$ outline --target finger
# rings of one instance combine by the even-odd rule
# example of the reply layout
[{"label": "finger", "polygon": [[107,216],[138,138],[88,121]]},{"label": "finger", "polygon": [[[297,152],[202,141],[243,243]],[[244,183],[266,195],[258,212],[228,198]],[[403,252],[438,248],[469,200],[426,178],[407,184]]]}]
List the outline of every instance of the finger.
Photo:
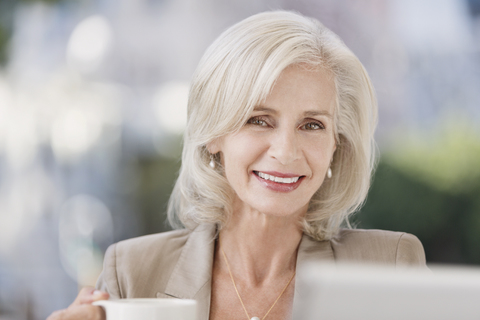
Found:
[{"label": "finger", "polygon": [[109,294],[105,292],[99,291],[92,287],[86,287],[81,289],[77,297],[71,306],[76,306],[86,304],[90,304],[94,301],[101,300],[105,300],[109,298]]},{"label": "finger", "polygon": [[100,300],[105,300],[109,299],[109,294],[106,292],[101,291],[97,290],[96,289],[93,293],[93,295],[91,297],[92,300],[90,301],[92,302]]},{"label": "finger", "polygon": [[66,309],[62,309],[64,310],[59,310],[52,313],[46,320],[53,320],[62,319],[62,315],[65,313]]},{"label": "finger", "polygon": [[73,307],[70,314],[71,318],[67,318],[65,319],[72,320],[104,320],[106,319],[106,315],[104,309],[98,306],[88,305],[80,305],[82,306],[77,306]]},{"label": "finger", "polygon": [[71,306],[84,304],[86,300],[88,300],[95,290],[95,288],[91,287],[83,287],[79,292],[76,298],[72,304],[71,305]]},{"label": "finger", "polygon": [[105,312],[102,308],[98,306],[88,305],[79,305],[75,306],[72,306],[67,309],[62,310],[54,312],[47,320],[105,320],[106,318]]}]

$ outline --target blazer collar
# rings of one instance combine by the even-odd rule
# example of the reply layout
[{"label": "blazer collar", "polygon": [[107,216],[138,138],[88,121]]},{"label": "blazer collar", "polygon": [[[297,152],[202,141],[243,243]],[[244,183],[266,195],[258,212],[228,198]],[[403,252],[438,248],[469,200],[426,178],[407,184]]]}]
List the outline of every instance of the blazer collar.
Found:
[{"label": "blazer collar", "polygon": [[[305,279],[304,273],[306,269],[305,266],[311,263],[335,263],[335,256],[330,241],[317,241],[304,234],[300,243],[297,255],[296,272],[296,279],[300,278]],[[298,307],[299,301],[308,296],[308,288],[304,288],[297,280],[295,283],[295,291],[293,307],[294,311]]]},{"label": "blazer collar", "polygon": [[335,262],[335,258],[333,250],[330,241],[318,241],[304,234],[303,235],[298,249],[297,258],[296,269],[298,270],[303,268],[306,263],[315,262],[329,262],[331,263]]},{"label": "blazer collar", "polygon": [[[214,254],[216,231],[216,226],[212,224],[202,224],[195,228],[191,233],[183,249],[179,259],[166,286],[165,293],[170,296],[183,299],[193,299],[197,300],[199,309],[200,319],[208,319],[210,306],[211,292],[211,282]],[[301,277],[305,264],[312,262],[328,262],[333,263],[335,260],[330,241],[317,241],[303,234],[298,250],[296,267],[297,273],[297,277]],[[294,307],[302,297],[306,294],[302,288],[296,285],[294,303]]]},{"label": "blazer collar", "polygon": [[183,248],[179,259],[170,277],[165,289],[165,294],[174,297],[184,299],[193,299],[197,300],[198,314],[201,314],[200,319],[208,319],[209,315],[212,271],[214,254],[216,230],[216,226],[212,224],[203,224],[196,227],[191,233]]}]

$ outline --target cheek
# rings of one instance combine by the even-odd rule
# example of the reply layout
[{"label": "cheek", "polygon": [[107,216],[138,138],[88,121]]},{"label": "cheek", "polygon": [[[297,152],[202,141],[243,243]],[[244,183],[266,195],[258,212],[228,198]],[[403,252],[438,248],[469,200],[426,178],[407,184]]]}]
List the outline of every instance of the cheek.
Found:
[{"label": "cheek", "polygon": [[225,140],[224,148],[222,148],[222,163],[224,166],[227,177],[227,179],[236,175],[243,175],[251,169],[251,165],[255,163],[258,160],[262,153],[262,144],[261,139],[253,137],[249,135],[240,135],[240,134]]},{"label": "cheek", "polygon": [[261,138],[257,136],[250,134],[243,133],[245,134],[238,134],[233,137],[225,140],[224,148],[225,158],[231,160],[244,162],[247,161],[251,161],[251,158],[257,156],[261,151],[264,144]]},{"label": "cheek", "polygon": [[332,139],[324,139],[311,144],[305,149],[307,155],[306,157],[312,169],[318,172],[326,172],[326,171],[330,165],[333,154],[335,149],[335,145]]}]

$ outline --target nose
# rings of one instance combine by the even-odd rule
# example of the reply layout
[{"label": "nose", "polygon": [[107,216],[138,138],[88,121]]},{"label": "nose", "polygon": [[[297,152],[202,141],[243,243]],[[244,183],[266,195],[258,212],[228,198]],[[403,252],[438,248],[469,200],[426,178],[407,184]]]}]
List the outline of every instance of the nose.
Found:
[{"label": "nose", "polygon": [[295,130],[287,129],[279,129],[278,127],[272,135],[270,145],[268,152],[269,156],[270,156],[278,161],[283,165],[287,165],[299,159],[300,155],[300,148],[297,134]]}]

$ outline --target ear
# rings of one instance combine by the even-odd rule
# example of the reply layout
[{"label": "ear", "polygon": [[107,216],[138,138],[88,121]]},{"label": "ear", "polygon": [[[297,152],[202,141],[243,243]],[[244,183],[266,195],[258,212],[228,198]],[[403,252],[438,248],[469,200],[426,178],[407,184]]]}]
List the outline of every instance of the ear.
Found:
[{"label": "ear", "polygon": [[212,154],[216,154],[221,151],[221,143],[220,138],[217,138],[208,143],[206,145],[207,150]]}]

